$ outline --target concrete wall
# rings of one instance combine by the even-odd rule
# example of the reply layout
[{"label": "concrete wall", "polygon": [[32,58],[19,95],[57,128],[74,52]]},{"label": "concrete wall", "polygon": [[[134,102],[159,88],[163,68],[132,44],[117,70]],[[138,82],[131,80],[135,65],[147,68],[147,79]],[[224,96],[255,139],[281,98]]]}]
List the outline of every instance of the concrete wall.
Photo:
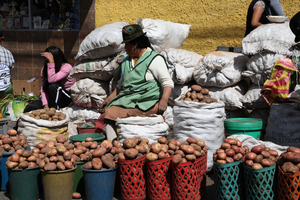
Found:
[{"label": "concrete wall", "polygon": [[[118,21],[133,23],[135,23],[139,17],[144,18],[158,19],[185,24],[191,24],[190,33],[187,39],[183,44],[181,48],[204,55],[217,49],[217,46],[240,46],[245,32],[247,9],[252,0],[179,0],[175,1],[169,0],[130,0],[132,1],[124,0],[95,0],[95,7],[96,11],[95,16],[95,26],[100,27],[104,25]],[[289,13],[290,18],[300,10],[300,0],[281,0],[285,13]]]}]

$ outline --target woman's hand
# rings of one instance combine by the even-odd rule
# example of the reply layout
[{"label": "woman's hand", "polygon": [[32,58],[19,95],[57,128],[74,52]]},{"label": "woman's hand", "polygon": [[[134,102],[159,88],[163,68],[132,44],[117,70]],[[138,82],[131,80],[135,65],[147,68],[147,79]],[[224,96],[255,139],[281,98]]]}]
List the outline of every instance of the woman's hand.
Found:
[{"label": "woman's hand", "polygon": [[45,58],[48,62],[49,63],[54,63],[54,59],[52,53],[50,52],[44,52],[40,54],[42,55],[41,56],[45,57]]},{"label": "woman's hand", "polygon": [[161,115],[167,110],[167,102],[160,100],[158,106],[158,114],[162,114]]}]

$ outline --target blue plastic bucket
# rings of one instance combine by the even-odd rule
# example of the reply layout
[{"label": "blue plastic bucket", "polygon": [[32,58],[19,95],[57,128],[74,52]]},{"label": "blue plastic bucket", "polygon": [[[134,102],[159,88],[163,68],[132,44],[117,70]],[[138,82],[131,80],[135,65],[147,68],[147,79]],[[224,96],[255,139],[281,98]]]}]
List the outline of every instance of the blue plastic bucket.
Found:
[{"label": "blue plastic bucket", "polygon": [[111,168],[106,170],[88,170],[83,168],[83,165],[81,168],[83,172],[84,183],[85,187],[85,191],[86,199],[89,200],[100,200],[98,199],[105,200],[112,200],[113,198],[115,182],[116,173],[117,165],[115,168]]},{"label": "blue plastic bucket", "polygon": [[[9,186],[8,179],[9,181],[8,171],[6,167],[6,162],[9,156],[13,155],[16,152],[12,152],[10,153],[2,153],[2,159],[0,161],[0,168],[1,172],[0,175],[1,183],[0,181],[1,186],[0,184],[1,191],[4,191],[9,190]],[[26,151],[30,150],[30,146],[29,149],[24,150]]]}]

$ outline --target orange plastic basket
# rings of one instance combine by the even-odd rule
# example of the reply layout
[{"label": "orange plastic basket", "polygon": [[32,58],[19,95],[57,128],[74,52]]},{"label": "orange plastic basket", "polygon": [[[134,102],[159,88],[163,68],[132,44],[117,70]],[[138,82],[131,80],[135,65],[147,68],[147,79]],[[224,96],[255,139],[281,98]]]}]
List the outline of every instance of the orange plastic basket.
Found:
[{"label": "orange plastic basket", "polygon": [[278,165],[278,184],[277,182],[278,188],[278,200],[296,200],[300,199],[300,172],[294,173],[296,174],[288,173],[284,173],[280,167]]}]

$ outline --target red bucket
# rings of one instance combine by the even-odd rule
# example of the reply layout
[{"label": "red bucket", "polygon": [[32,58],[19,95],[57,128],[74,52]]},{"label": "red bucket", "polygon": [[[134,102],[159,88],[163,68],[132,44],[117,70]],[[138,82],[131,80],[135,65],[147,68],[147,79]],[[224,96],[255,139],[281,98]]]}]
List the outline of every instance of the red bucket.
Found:
[{"label": "red bucket", "polygon": [[205,154],[205,155],[199,158],[192,162],[182,163],[176,164],[172,163],[172,168],[171,166],[172,172],[172,199],[175,200],[188,200],[192,199],[199,200],[204,196],[205,192],[205,186],[202,190],[201,187],[206,185],[205,180],[206,182],[206,171],[207,165],[206,167],[207,159],[207,154]]},{"label": "red bucket", "polygon": [[132,160],[119,160],[120,179],[121,187],[121,195],[123,200],[144,200],[146,197],[146,179],[145,166],[146,156],[140,158]]},{"label": "red bucket", "polygon": [[171,200],[171,169],[170,171],[171,163],[172,156],[169,157],[161,160],[155,161],[146,161],[147,165],[147,197],[151,200]]}]

